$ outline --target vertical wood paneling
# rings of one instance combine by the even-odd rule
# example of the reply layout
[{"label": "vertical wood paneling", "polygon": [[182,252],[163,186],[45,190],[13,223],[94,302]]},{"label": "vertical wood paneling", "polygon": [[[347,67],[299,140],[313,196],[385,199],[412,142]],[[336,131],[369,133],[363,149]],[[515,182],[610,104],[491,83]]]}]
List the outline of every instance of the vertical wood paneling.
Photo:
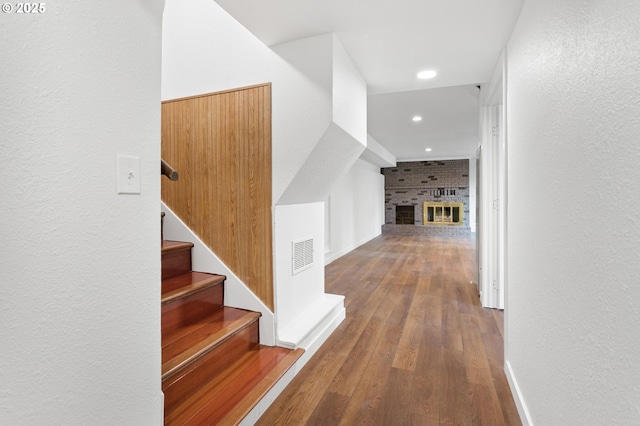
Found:
[{"label": "vertical wood paneling", "polygon": [[162,180],[162,199],[234,272],[273,311],[273,299],[271,189],[271,85],[264,85],[162,102],[162,157],[179,172],[179,181]]}]

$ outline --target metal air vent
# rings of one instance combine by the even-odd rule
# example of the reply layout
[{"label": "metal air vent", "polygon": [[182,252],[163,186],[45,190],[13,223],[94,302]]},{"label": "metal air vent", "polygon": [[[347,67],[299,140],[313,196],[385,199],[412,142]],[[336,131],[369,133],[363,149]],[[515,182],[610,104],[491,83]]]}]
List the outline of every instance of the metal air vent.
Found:
[{"label": "metal air vent", "polygon": [[292,274],[294,275],[306,269],[307,269],[313,265],[313,238],[310,238],[302,240],[292,242]]}]

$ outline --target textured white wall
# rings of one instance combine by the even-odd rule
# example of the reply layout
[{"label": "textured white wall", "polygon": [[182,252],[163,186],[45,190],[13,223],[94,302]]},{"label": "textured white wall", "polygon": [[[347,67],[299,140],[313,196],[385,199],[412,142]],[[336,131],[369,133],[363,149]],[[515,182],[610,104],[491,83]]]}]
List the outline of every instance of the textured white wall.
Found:
[{"label": "textured white wall", "polygon": [[508,270],[506,362],[531,423],[541,425],[596,424],[637,424],[640,414],[640,368],[638,364],[640,349],[640,200],[638,185],[640,178],[640,24],[640,1],[624,0],[600,2],[583,0],[561,1],[527,1],[508,47],[508,131],[509,155]]},{"label": "textured white wall", "polygon": [[[38,15],[1,14],[0,47],[3,57],[0,100],[1,203],[0,284],[0,425],[62,424],[67,425],[109,424],[161,425],[162,410],[160,383],[160,235],[159,208],[161,19],[163,2],[118,0],[106,3],[72,1],[47,3],[45,12]],[[116,194],[116,154],[141,157],[141,195]]]},{"label": "textured white wall", "polygon": [[359,159],[351,169],[337,180],[329,197],[328,214],[326,218],[330,251],[326,253],[326,264],[345,254],[371,239],[381,234],[381,227],[384,222],[384,177],[380,172],[380,168],[365,161]]}]

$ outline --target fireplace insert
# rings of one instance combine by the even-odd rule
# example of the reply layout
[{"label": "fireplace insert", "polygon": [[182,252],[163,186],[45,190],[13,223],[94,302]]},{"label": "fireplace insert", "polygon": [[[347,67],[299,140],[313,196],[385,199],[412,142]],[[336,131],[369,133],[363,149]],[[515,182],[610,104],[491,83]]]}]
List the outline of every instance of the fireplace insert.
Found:
[{"label": "fireplace insert", "polygon": [[458,226],[463,224],[464,207],[462,202],[425,202],[423,206],[423,223],[426,225],[456,225]]}]

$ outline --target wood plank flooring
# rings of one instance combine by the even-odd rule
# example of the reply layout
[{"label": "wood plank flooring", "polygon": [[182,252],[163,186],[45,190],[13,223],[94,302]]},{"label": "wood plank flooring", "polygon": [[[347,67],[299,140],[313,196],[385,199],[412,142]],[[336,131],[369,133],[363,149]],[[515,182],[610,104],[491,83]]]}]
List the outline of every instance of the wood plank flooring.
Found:
[{"label": "wood plank flooring", "polygon": [[480,305],[475,284],[470,284],[475,278],[475,241],[467,238],[383,235],[326,266],[326,292],[346,295],[347,317],[256,424],[263,425],[515,425],[521,424],[503,369],[503,312],[495,310],[485,310]]}]

